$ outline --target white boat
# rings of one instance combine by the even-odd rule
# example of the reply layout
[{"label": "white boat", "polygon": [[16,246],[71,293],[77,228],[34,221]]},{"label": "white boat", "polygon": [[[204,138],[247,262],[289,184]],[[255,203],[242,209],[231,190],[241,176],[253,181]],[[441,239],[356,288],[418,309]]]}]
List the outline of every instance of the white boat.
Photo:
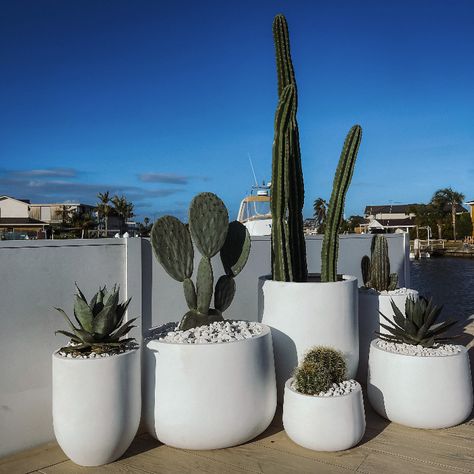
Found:
[{"label": "white boat", "polygon": [[246,226],[251,236],[266,236],[271,235],[271,227],[272,221],[270,205],[270,191],[271,183],[270,183],[259,186],[253,186],[251,194],[243,199],[240,205],[237,220]]}]

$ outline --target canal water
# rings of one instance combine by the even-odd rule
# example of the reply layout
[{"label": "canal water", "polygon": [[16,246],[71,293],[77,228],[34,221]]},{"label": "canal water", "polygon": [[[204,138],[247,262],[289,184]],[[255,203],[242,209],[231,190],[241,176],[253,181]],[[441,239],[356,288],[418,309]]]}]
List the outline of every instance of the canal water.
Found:
[{"label": "canal water", "polygon": [[423,295],[428,296],[432,296],[436,304],[445,306],[440,316],[440,320],[451,318],[462,320],[466,320],[470,315],[474,315],[474,259],[464,258],[441,257],[441,258],[422,259],[409,262],[411,265],[411,287],[417,290]]}]

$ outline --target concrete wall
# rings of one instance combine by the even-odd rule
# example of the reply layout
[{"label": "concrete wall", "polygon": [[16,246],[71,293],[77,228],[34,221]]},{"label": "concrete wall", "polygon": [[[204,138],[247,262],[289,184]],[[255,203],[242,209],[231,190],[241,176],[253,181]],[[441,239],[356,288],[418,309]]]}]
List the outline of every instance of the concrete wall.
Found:
[{"label": "concrete wall", "polygon": [[[100,285],[117,283],[121,285],[122,298],[133,296],[128,317],[142,316],[139,326],[132,335],[139,338],[143,329],[171,321],[178,321],[186,310],[181,284],[171,279],[154,259],[149,241],[145,239],[102,239],[96,240],[17,241],[0,242],[0,266],[2,278],[0,286],[0,457],[53,440],[51,409],[51,353],[65,342],[65,337],[53,335],[55,330],[65,328],[65,323],[52,306],[59,306],[71,315],[75,280],[87,296],[96,291]],[[270,242],[268,238],[254,238],[248,264],[238,277],[236,298],[226,314],[228,318],[257,320],[257,277],[270,272]],[[371,236],[350,235],[341,237],[339,272],[360,276],[360,261],[363,255],[369,253]],[[405,256],[408,248],[404,235],[388,235],[392,269],[399,273],[401,285],[406,284],[409,276],[408,260]],[[321,237],[309,237],[307,243],[309,271],[319,272]],[[216,261],[215,274],[221,273],[220,262]]]}]

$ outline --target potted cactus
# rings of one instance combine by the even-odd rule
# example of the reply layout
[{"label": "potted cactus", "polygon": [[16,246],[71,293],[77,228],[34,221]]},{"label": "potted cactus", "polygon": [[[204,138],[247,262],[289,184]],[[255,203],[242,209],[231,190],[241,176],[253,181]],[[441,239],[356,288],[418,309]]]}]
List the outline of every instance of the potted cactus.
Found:
[{"label": "potted cactus", "polygon": [[54,433],[59,444],[68,457],[77,464],[84,466],[96,466],[109,463],[120,457],[130,445],[136,434],[140,422],[141,404],[140,352],[133,338],[125,337],[132,328],[136,318],[124,321],[130,299],[121,303],[119,299],[119,288],[115,286],[110,293],[106,287],[100,288],[89,303],[78,286],[74,306],[75,325],[62,309],[56,308],[64,317],[69,327],[67,331],[61,330],[56,332],[70,338],[68,345],[52,354],[53,400],[52,404]]},{"label": "potted cactus", "polygon": [[318,346],[309,350],[291,378],[286,382],[285,387],[283,410],[283,425],[289,437],[296,443],[306,448],[321,451],[338,451],[348,449],[357,444],[363,437],[366,425],[362,391],[359,383],[354,380],[347,380],[347,370],[344,356],[341,352],[328,347]]},{"label": "potted cactus", "polygon": [[455,336],[447,336],[445,332],[457,323],[451,320],[437,323],[442,308],[435,305],[432,301],[421,296],[417,299],[408,296],[403,312],[392,300],[393,319],[383,316],[384,321],[381,325],[386,332],[378,332],[379,338],[371,341],[369,357],[368,398],[374,409],[382,416],[390,420],[410,427],[431,429],[451,427],[462,422],[470,415],[473,405],[472,384],[468,353],[465,347],[449,343]]},{"label": "potted cactus", "polygon": [[[276,393],[271,332],[265,325],[253,322],[224,320],[223,314],[230,305],[236,289],[235,278],[246,264],[250,251],[250,239],[247,229],[237,221],[229,223],[226,206],[214,193],[201,193],[192,200],[189,210],[189,225],[169,215],[155,221],[151,234],[151,240],[156,258],[170,276],[183,283],[184,294],[189,310],[178,323],[151,330],[147,342],[148,385],[145,392],[147,426],[152,435],[164,443],[176,447],[190,449],[217,449],[246,442],[265,430],[273,418],[276,407]],[[219,254],[225,272],[214,285],[214,273],[211,259]],[[201,254],[195,285],[192,279],[194,264],[194,245]],[[214,306],[210,307],[214,289]]]},{"label": "potted cactus", "polygon": [[342,351],[347,363],[349,377],[354,377],[357,370],[359,351],[358,345],[357,296],[357,281],[356,277],[337,275],[337,263],[339,240],[338,231],[342,222],[345,197],[352,177],[362,132],[361,127],[357,125],[351,128],[345,140],[334,180],[321,256],[321,274],[308,275],[302,213],[304,197],[304,188],[296,117],[297,105],[297,92],[293,67],[290,54],[288,27],[284,16],[278,14],[273,21],[273,30],[276,52],[279,100],[275,116],[272,171],[272,237],[272,276],[261,276],[259,284],[259,310],[261,320],[272,328],[278,389],[281,398],[284,384],[306,351],[311,347],[318,344],[329,345]]},{"label": "potted cactus", "polygon": [[393,321],[394,314],[392,309],[391,300],[399,309],[403,310],[408,296],[415,299],[419,296],[416,290],[398,287],[398,274],[390,272],[390,262],[387,238],[381,234],[377,234],[372,237],[370,257],[366,255],[362,258],[361,265],[363,284],[359,289],[359,361],[358,380],[365,384],[367,380],[367,368],[369,349],[371,341],[376,338],[376,332],[383,332],[387,331],[381,326],[382,319],[380,312]]}]

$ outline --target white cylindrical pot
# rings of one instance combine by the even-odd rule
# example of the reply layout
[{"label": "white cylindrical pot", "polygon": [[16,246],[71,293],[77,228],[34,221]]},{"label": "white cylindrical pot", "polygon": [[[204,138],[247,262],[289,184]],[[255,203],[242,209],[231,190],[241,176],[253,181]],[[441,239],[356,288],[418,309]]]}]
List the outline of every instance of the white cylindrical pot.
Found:
[{"label": "white cylindrical pot", "polygon": [[54,353],[52,357],[53,373],[53,422],[56,439],[67,456],[75,463],[84,466],[97,466],[112,462],[120,457],[130,445],[136,434],[141,417],[140,354],[139,348],[116,355],[89,359],[67,358]]},{"label": "white cylindrical pot", "polygon": [[283,422],[284,428],[290,438],[299,445],[309,449],[320,451],[338,451],[348,449],[356,445],[362,438],[365,432],[366,425],[362,391],[359,383],[356,389],[345,395],[335,396],[314,396],[301,394],[291,387],[293,379],[289,379],[285,385],[283,412]]},{"label": "white cylindrical pot", "polygon": [[416,356],[393,353],[377,347],[377,339],[371,342],[369,358],[368,397],[371,404],[377,413],[394,422],[411,427],[431,429],[446,428],[463,422],[470,415],[473,405],[473,393],[468,353],[465,347],[461,347],[461,353],[443,356]]},{"label": "white cylindrical pot", "polygon": [[404,314],[405,310],[405,305],[407,297],[418,299],[418,291],[410,289],[406,289],[403,293],[400,288],[394,291],[380,293],[373,290],[368,290],[360,287],[359,292],[359,367],[357,375],[357,380],[365,385],[367,382],[367,372],[370,343],[379,336],[374,332],[388,333],[388,331],[381,327],[380,323],[386,324],[380,314],[384,314],[389,320],[393,321],[394,313],[391,304],[391,299]]},{"label": "white cylindrical pot", "polygon": [[173,343],[156,340],[147,343],[148,350],[153,351],[155,357],[154,378],[153,420],[148,420],[147,425],[154,427],[149,432],[165,444],[178,448],[202,450],[225,448],[246,442],[262,433],[272,421],[276,408],[276,391],[271,332],[269,328],[263,325],[263,332],[258,336],[243,340],[219,343],[199,344]]},{"label": "white cylindrical pot", "polygon": [[317,345],[329,346],[342,352],[345,358],[348,370],[347,379],[353,379],[357,371],[359,355],[358,306],[358,296],[357,279],[352,276],[343,276],[343,281],[323,283],[319,281],[297,282],[284,282],[274,281],[266,276],[259,279],[259,320],[271,327],[274,348],[278,393],[281,400],[285,382],[292,374],[295,368],[309,349]]}]

